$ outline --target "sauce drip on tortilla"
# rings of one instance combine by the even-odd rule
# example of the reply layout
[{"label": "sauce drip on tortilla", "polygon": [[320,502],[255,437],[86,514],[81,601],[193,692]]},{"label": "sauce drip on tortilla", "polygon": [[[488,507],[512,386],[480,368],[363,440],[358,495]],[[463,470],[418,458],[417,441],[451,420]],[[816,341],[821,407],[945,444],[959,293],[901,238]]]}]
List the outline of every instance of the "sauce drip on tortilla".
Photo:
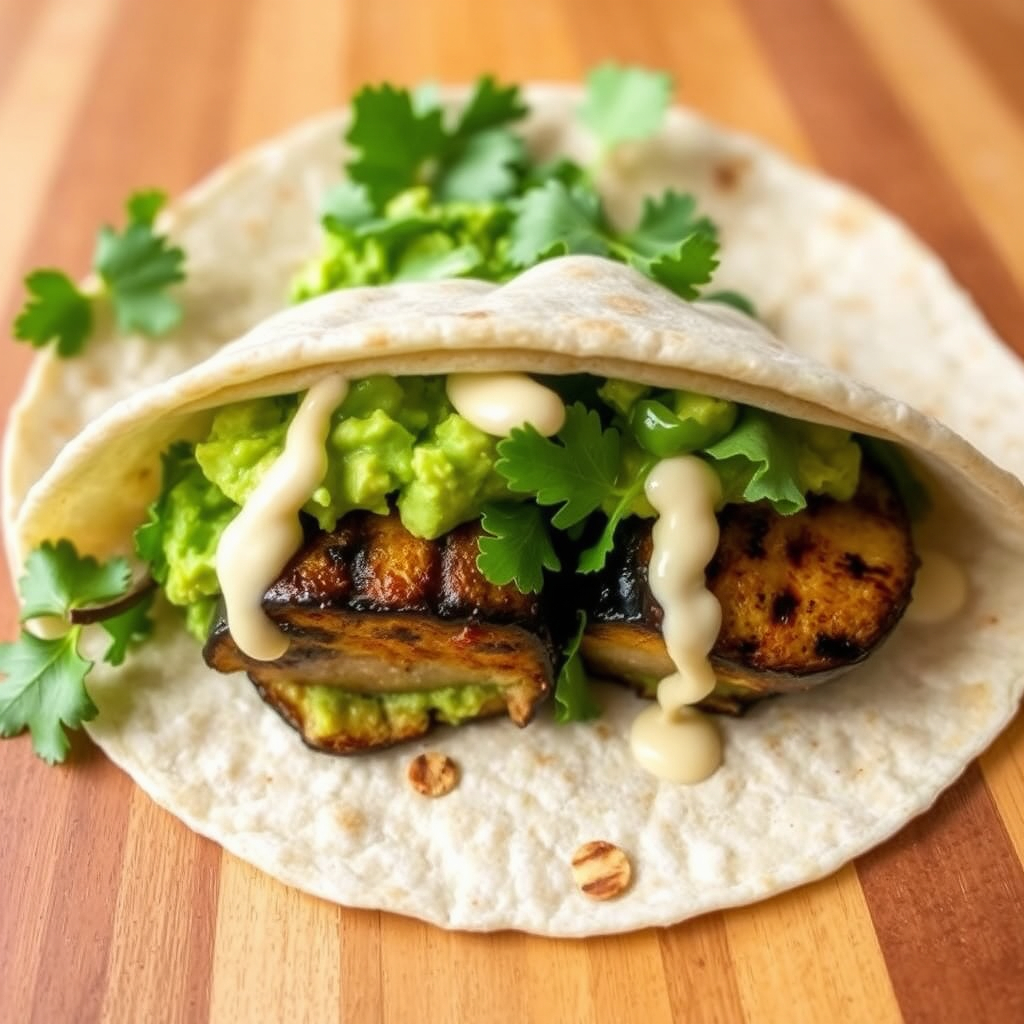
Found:
[{"label": "sauce drip on tortilla", "polygon": [[721,763],[721,739],[715,722],[692,706],[710,694],[715,685],[715,676],[708,656],[721,628],[721,609],[718,601],[705,585],[705,568],[715,553],[720,533],[714,510],[721,493],[718,477],[708,465],[695,456],[680,456],[661,460],[648,475],[644,491],[659,515],[653,529],[653,549],[649,567],[649,587],[663,609],[662,634],[676,671],[659,681],[656,704],[637,716],[631,730],[631,747],[636,760],[648,771],[661,778],[680,783],[697,783],[711,775]]},{"label": "sauce drip on tortilla", "polygon": [[530,424],[544,437],[555,435],[562,427],[565,420],[565,405],[557,393],[522,373],[449,374],[446,385],[448,397],[458,413],[481,431],[493,436],[507,437],[514,428]]},{"label": "sauce drip on tortilla", "polygon": [[260,481],[234,520],[225,529],[216,552],[216,571],[222,589],[230,632],[240,650],[254,659],[268,662],[281,657],[288,649],[289,639],[262,611],[262,597],[303,542],[299,511],[322,481],[327,469],[326,440],[333,412],[344,398],[349,385],[341,375],[332,375],[315,383],[304,397],[288,429],[284,450]]},{"label": "sauce drip on tortilla", "polygon": [[959,565],[948,556],[935,550],[925,548],[918,553],[921,560],[914,585],[912,599],[905,614],[907,621],[923,625],[933,625],[948,621],[960,612],[967,599],[967,579]]}]

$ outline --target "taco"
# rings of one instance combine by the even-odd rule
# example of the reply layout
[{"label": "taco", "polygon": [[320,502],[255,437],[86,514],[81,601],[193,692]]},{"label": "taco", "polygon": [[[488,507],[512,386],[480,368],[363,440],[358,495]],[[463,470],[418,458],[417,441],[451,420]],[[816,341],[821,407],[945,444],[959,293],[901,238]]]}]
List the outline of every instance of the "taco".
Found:
[{"label": "taco", "polygon": [[[205,669],[179,615],[158,607],[158,635],[116,675],[98,667],[89,684],[101,712],[88,729],[153,797],[195,828],[286,881],[348,905],[384,907],[462,929],[514,927],[550,934],[590,934],[671,922],[710,909],[748,901],[829,872],[924,808],[1005,723],[1019,702],[1021,683],[1008,655],[1020,630],[1021,587],[1013,572],[1022,497],[1019,483],[938,422],[783,347],[742,316],[688,306],[628,268],[584,257],[549,262],[502,286],[459,280],[339,292],[275,317],[200,366],[122,401],[65,447],[45,474],[48,457],[20,443],[57,408],[42,372],[15,421],[7,469],[19,506],[6,538],[21,559],[42,541],[71,537],[81,551],[103,557],[128,550],[167,477],[175,445],[234,444],[224,416],[276,408],[291,416],[302,395],[339,373],[348,383],[397,381],[402,408],[414,412],[403,382],[491,372],[538,374],[552,391],[583,374],[599,388],[626,381],[635,403],[683,394],[830,430],[860,451],[854,496],[880,485],[893,505],[902,576],[870,640],[825,652],[833,661],[811,666],[803,681],[871,657],[828,685],[757,705],[742,717],[722,721],[726,763],[706,781],[692,788],[658,780],[633,762],[627,735],[641,702],[625,689],[601,687],[599,724],[556,725],[543,711],[522,731],[497,718],[445,732],[442,747],[463,769],[454,793],[429,806],[403,783],[404,768],[423,743],[348,760],[311,751],[243,678]],[[756,207],[783,213],[806,194],[805,176],[753,147],[677,114],[644,163],[646,175],[690,174],[709,187],[716,161],[742,153],[752,188],[727,224],[749,226]],[[591,618],[590,665],[644,687],[665,663],[609,664],[608,657],[657,632],[649,603],[611,609],[601,586],[583,602]],[[916,562],[937,549],[966,574],[968,599],[941,628],[899,624]],[[638,875],[622,899],[595,906],[573,889],[564,869],[578,844],[597,837],[627,849]],[[826,360],[848,323],[828,285],[808,308],[773,285],[753,291],[770,318],[785,321],[791,297],[802,345]],[[848,438],[849,432],[899,446],[925,481],[934,507],[907,552],[906,502],[881,447]],[[772,246],[761,233],[736,231],[734,284],[755,282]],[[646,537],[621,529],[604,571],[635,582]],[[798,218],[809,241],[833,239],[814,218],[845,197],[820,184]],[[861,208],[892,260],[924,257],[874,210]],[[556,93],[536,106],[540,137],[562,124]],[[548,656],[550,690],[558,656],[554,639],[533,631],[533,664]],[[899,386],[900,361],[878,350],[872,371]],[[609,193],[628,203],[639,170],[626,165]],[[770,537],[762,521],[743,524],[744,545]],[[783,659],[773,681],[780,690],[802,674]],[[926,374],[925,404],[943,401],[945,385]],[[718,694],[726,702],[747,699],[751,675],[740,673],[739,689]],[[968,424],[989,451],[1000,448],[1000,435]],[[594,631],[602,616],[632,639]],[[288,152],[301,161],[313,128]],[[741,636],[731,661],[744,665]],[[850,559],[851,574],[873,578]],[[562,617],[558,592],[550,621]],[[348,524],[365,539],[367,523]]]}]

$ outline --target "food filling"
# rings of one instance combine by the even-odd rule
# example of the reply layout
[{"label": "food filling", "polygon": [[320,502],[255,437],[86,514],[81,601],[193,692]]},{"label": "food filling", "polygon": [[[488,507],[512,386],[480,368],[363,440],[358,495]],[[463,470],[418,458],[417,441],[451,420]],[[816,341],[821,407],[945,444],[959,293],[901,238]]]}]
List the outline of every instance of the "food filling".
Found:
[{"label": "food filling", "polygon": [[[553,691],[559,720],[587,718],[599,710],[582,671],[628,683],[658,701],[662,719],[712,735],[691,705],[733,713],[759,697],[814,685],[860,661],[888,635],[909,602],[916,563],[903,496],[912,490],[896,451],[838,429],[804,423],[716,398],[584,375],[541,378],[520,373],[413,377],[327,378],[307,393],[239,402],[216,412],[208,436],[194,445],[179,443],[165,453],[163,489],[135,540],[170,601],[185,608],[189,628],[204,639],[206,661],[223,672],[246,671],[262,696],[315,747],[345,754],[421,736],[433,725],[504,713],[523,726]],[[253,643],[253,616],[278,646]],[[233,567],[259,549],[243,585]],[[671,638],[696,620],[705,622],[698,637]],[[720,619],[694,615],[696,605],[720,608]],[[303,452],[304,471],[291,462],[293,446]],[[283,539],[267,545],[268,529]],[[670,488],[658,484],[682,472]]]}]

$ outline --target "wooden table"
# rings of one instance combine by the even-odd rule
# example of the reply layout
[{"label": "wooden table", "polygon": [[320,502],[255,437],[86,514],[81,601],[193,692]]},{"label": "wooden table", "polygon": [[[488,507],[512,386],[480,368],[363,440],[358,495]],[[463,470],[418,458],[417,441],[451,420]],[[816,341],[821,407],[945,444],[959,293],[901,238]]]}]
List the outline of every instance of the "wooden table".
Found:
[{"label": "wooden table", "polygon": [[[97,223],[117,216],[122,196],[141,182],[179,191],[231,154],[313,112],[341,103],[364,79],[463,81],[488,68],[509,79],[578,79],[589,66],[609,56],[672,70],[688,103],[859,186],[902,215],[943,256],[1011,346],[1024,354],[1024,9],[1012,0],[631,0],[491,0],[322,0],[0,0],[0,305],[8,323],[21,301],[23,272],[41,263],[85,269]],[[753,907],[715,914],[674,928],[589,941],[549,941],[517,934],[459,935],[384,913],[346,911],[287,889],[199,838],[153,804],[85,740],[76,741],[70,765],[51,769],[32,757],[27,738],[0,743],[0,1021],[503,1021],[1024,1021],[1024,718],[1016,723],[923,818],[834,877]],[[0,405],[9,406],[30,358],[24,347],[2,342]],[[0,636],[15,632],[16,606],[3,574]]]}]

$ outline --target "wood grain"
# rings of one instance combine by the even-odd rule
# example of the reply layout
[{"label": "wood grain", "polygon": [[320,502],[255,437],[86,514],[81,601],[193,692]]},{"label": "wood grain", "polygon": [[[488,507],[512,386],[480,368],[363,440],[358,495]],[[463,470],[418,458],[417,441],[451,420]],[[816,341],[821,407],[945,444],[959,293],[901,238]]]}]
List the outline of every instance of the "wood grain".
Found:
[{"label": "wood grain", "polygon": [[[588,941],[556,942],[519,934],[457,935],[383,913],[344,910],[284,888],[188,830],[150,802],[86,740],[77,739],[69,766],[51,770],[32,758],[27,738],[0,743],[0,1021],[548,1021],[1008,1021],[1024,1019],[1024,722],[1021,718],[937,806],[890,842],[834,876],[754,907],[716,914],[669,929]],[[85,267],[97,223],[114,218],[128,189],[151,183],[177,192],[231,154],[311,113],[337,105],[364,79],[463,81],[486,69],[510,78],[569,80],[608,57],[667,67],[676,74],[681,98],[871,193],[906,219],[944,257],[1011,345],[1024,354],[1024,13],[1010,0],[722,0],[632,0],[495,0],[489,2],[207,0],[0,0],[0,308],[10,320],[21,300],[20,277],[35,264]],[[0,409],[9,407],[29,360],[23,346],[5,345],[0,361]],[[5,576],[0,586],[0,631],[13,634],[16,604]]]}]

